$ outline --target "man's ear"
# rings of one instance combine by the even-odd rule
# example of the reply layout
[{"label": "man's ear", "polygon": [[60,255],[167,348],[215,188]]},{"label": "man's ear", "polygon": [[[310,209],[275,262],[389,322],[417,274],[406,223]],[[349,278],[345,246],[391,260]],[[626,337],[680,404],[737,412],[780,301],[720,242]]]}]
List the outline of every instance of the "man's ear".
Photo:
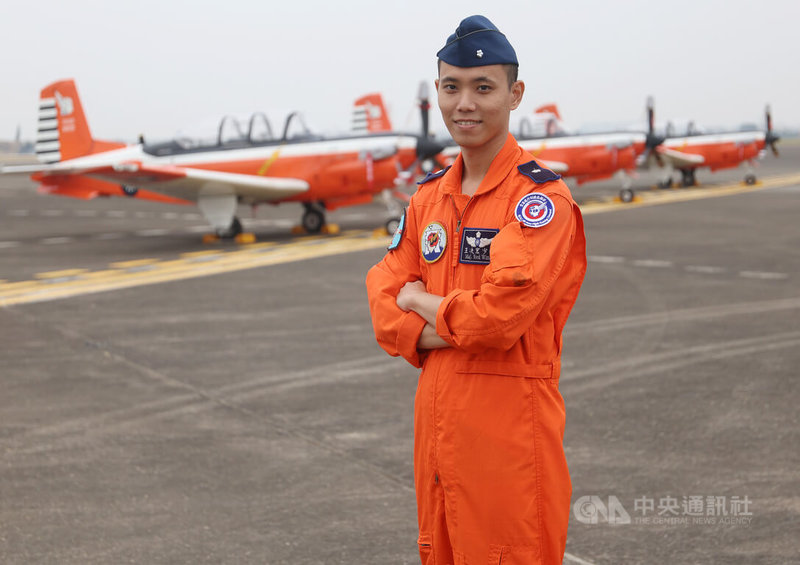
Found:
[{"label": "man's ear", "polygon": [[515,110],[520,104],[522,100],[525,88],[524,82],[519,80],[514,82],[511,87],[512,103],[511,110]]}]

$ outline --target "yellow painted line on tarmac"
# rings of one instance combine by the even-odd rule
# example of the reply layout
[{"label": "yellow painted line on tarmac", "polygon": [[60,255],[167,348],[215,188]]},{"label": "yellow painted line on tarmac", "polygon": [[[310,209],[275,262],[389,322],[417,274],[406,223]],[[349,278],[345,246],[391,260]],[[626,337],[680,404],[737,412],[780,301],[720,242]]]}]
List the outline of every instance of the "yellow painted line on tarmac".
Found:
[{"label": "yellow painted line on tarmac", "polygon": [[637,199],[630,203],[614,202],[587,203],[580,207],[583,215],[615,211],[640,207],[718,197],[750,192],[754,192],[767,189],[800,184],[800,174],[791,174],[769,177],[763,179],[754,185],[746,185],[742,183],[694,188],[679,189],[667,191],[647,192],[637,194]]},{"label": "yellow painted line on tarmac", "polygon": [[67,269],[65,270],[61,270],[44,272],[38,273],[34,275],[37,279],[56,279],[69,277],[73,277],[87,272],[87,269]]},{"label": "yellow painted line on tarmac", "polygon": [[[375,238],[369,231],[357,230],[333,237],[327,236],[282,244],[258,244],[248,245],[236,251],[216,251],[211,254],[188,254],[180,259],[163,261],[147,260],[117,262],[111,265],[118,268],[91,272],[85,272],[67,280],[50,283],[39,281],[26,281],[0,284],[0,306],[6,306],[56,300],[75,296],[207,276],[352,252],[386,247],[390,241],[388,237]],[[133,267],[146,266],[151,267],[144,270],[127,270]],[[207,256],[209,260],[197,260]]]},{"label": "yellow painted line on tarmac", "polygon": [[113,268],[120,269],[126,269],[139,267],[152,264],[158,261],[158,259],[152,258],[147,258],[143,259],[133,260],[112,263],[109,265]]}]

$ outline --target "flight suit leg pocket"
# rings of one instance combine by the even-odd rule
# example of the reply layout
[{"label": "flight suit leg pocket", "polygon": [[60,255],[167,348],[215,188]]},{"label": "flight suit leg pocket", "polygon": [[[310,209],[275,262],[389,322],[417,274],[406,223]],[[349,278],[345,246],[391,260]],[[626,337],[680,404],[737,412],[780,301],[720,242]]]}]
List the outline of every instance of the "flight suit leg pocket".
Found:
[{"label": "flight suit leg pocket", "polygon": [[428,534],[420,533],[420,534],[417,540],[421,563],[423,565],[435,565],[435,560],[432,541],[432,537]]},{"label": "flight suit leg pocket", "polygon": [[487,565],[535,565],[541,563],[541,556],[536,546],[520,545],[511,546],[490,544]]}]

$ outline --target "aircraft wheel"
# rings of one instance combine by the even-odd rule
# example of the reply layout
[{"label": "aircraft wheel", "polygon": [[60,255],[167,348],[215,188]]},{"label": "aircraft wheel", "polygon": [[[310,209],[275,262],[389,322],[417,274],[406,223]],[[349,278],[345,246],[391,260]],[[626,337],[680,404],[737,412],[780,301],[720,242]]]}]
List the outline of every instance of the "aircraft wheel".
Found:
[{"label": "aircraft wheel", "polygon": [[243,228],[240,220],[236,217],[234,217],[228,229],[219,231],[217,235],[221,238],[228,239],[232,239],[238,236],[243,232]]},{"label": "aircraft wheel", "polygon": [[397,217],[393,217],[386,221],[385,226],[386,230],[390,235],[394,234],[398,227],[401,220],[401,218]]},{"label": "aircraft wheel", "polygon": [[632,189],[624,189],[619,192],[619,197],[622,202],[628,203],[634,201],[635,194]]},{"label": "aircraft wheel", "polygon": [[301,221],[303,228],[309,233],[313,233],[315,234],[320,232],[325,224],[325,216],[323,211],[313,208],[307,208],[303,215]]},{"label": "aircraft wheel", "polygon": [[744,180],[747,185],[752,185],[756,184],[757,180],[756,176],[751,173],[746,175]]},{"label": "aircraft wheel", "polygon": [[138,193],[138,188],[135,186],[122,184],[121,188],[123,192],[126,196],[133,197]]}]

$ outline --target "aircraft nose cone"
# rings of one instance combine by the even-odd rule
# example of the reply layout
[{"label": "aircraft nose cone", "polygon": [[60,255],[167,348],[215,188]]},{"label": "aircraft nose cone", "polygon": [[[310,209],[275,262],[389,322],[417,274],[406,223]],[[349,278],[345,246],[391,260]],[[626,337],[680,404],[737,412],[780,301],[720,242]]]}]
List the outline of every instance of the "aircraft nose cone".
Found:
[{"label": "aircraft nose cone", "polygon": [[417,157],[421,160],[425,160],[433,157],[439,154],[444,148],[444,144],[432,138],[422,137],[418,140],[416,151]]}]

